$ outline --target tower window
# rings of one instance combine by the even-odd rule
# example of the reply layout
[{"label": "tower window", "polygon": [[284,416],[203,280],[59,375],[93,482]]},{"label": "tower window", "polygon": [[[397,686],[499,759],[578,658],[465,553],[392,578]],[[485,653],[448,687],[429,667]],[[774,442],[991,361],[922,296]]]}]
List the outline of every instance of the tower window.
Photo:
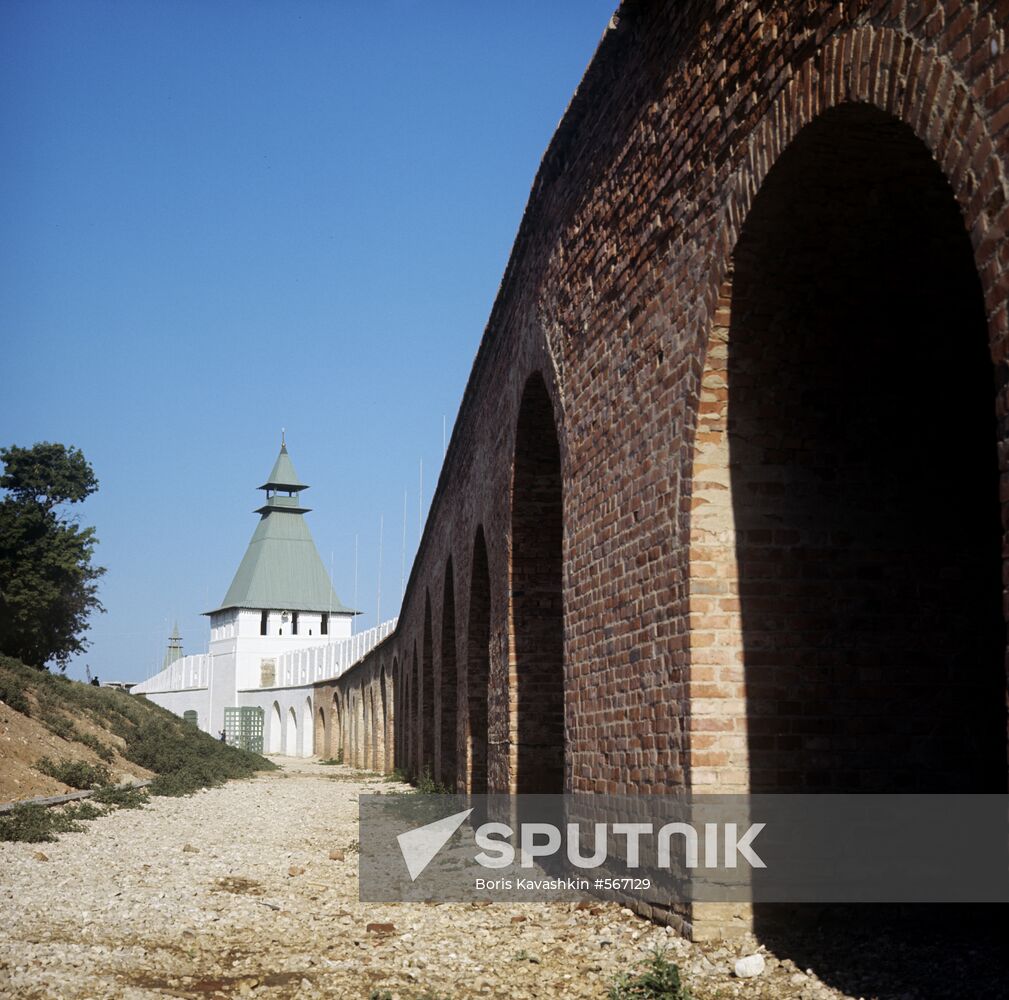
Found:
[{"label": "tower window", "polygon": [[264,636],[268,634],[268,621],[269,613],[266,609],[261,612],[260,631],[260,635]]},{"label": "tower window", "polygon": [[321,617],[320,635],[328,635],[329,617],[328,613],[324,612]]},{"label": "tower window", "polygon": [[292,614],[291,621],[292,626],[291,635],[298,635],[298,625],[299,613],[295,610]]}]

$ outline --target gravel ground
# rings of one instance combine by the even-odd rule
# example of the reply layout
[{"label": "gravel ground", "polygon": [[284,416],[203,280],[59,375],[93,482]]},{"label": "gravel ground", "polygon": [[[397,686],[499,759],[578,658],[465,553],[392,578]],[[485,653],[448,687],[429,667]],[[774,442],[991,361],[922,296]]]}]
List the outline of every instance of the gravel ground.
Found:
[{"label": "gravel ground", "polygon": [[[790,961],[764,951],[766,971],[754,980],[736,980],[731,973],[733,960],[758,948],[753,940],[727,946],[694,946],[614,905],[533,904],[361,904],[357,899],[357,795],[364,790],[395,788],[376,777],[305,761],[283,760],[284,770],[180,799],[157,799],[141,811],[121,810],[51,844],[0,844],[0,995],[19,998],[300,997],[368,998],[372,990],[388,990],[394,998],[604,998],[616,972],[630,968],[658,943],[679,964],[697,998],[788,998],[824,1000],[846,996]],[[929,992],[888,988],[852,994],[918,1000]],[[985,988],[963,995],[996,996]]]}]

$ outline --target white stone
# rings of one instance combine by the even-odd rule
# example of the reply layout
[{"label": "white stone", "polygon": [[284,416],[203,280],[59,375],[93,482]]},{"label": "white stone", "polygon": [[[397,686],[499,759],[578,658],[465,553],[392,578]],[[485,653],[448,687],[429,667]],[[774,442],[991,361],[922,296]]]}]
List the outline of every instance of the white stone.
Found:
[{"label": "white stone", "polygon": [[734,969],[735,975],[739,978],[753,978],[762,974],[765,968],[765,961],[763,955],[759,953],[751,954],[737,959],[734,965]]}]

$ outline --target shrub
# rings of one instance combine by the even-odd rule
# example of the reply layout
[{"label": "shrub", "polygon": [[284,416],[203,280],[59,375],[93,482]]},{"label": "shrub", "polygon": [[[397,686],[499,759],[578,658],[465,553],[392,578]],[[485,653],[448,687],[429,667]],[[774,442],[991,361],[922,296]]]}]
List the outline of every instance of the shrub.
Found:
[{"label": "shrub", "polygon": [[38,805],[22,805],[0,815],[0,840],[35,843],[55,840],[52,834],[52,816],[46,808]]},{"label": "shrub", "polygon": [[258,770],[275,769],[276,765],[257,754],[231,747],[183,722],[180,718],[166,713],[166,717],[155,717],[144,721],[128,736],[124,757],[156,773],[157,777],[150,787],[151,794],[175,796],[189,794],[201,788],[219,785],[228,779],[251,776]]},{"label": "shrub", "polygon": [[[92,801],[85,801],[76,805],[67,807],[64,811],[64,815],[69,815],[72,820],[90,821],[105,815],[108,810],[101,809],[92,804]],[[102,793],[100,792],[91,798],[96,799]]]},{"label": "shrub", "polygon": [[62,810],[48,809],[40,805],[30,804],[19,805],[7,812],[0,814],[0,840],[34,843],[54,841],[56,833],[79,832],[84,829],[79,822],[91,820],[104,815],[104,811],[86,803],[74,806],[68,806]]},{"label": "shrub", "polygon": [[416,790],[420,794],[443,795],[450,794],[448,788],[440,782],[435,780],[432,776],[429,769],[425,768],[415,784]]},{"label": "shrub", "polygon": [[92,801],[106,805],[130,809],[141,808],[148,803],[147,789],[128,786],[109,786],[96,791],[92,797]]},{"label": "shrub", "polygon": [[690,1000],[689,992],[681,980],[678,967],[665,959],[665,950],[657,947],[642,965],[641,971],[636,973],[621,973],[610,987],[609,1000]]},{"label": "shrub", "polygon": [[36,769],[73,788],[80,789],[88,789],[109,784],[111,777],[109,770],[102,765],[93,765],[83,761],[76,761],[69,759],[54,761],[48,758],[41,758],[35,765]]},{"label": "shrub", "polygon": [[25,682],[13,672],[7,669],[0,668],[0,700],[13,710],[26,715],[31,715],[30,705],[25,695]]}]

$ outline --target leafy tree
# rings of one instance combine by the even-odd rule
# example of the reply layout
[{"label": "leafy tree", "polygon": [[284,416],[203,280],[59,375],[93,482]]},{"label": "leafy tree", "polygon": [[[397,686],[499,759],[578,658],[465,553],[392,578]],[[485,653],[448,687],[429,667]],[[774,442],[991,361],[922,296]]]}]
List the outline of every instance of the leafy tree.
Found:
[{"label": "leafy tree", "polygon": [[90,563],[97,540],[92,527],[81,528],[75,521],[60,517],[59,505],[80,502],[99,488],[93,470],[79,449],[45,441],[30,448],[0,448],[0,458],[6,471],[0,477],[0,487],[7,492],[0,502],[0,651],[41,669],[52,660],[63,670],[71,656],[88,648],[84,636],[92,611],[105,611],[97,597],[97,581],[105,570]]}]

